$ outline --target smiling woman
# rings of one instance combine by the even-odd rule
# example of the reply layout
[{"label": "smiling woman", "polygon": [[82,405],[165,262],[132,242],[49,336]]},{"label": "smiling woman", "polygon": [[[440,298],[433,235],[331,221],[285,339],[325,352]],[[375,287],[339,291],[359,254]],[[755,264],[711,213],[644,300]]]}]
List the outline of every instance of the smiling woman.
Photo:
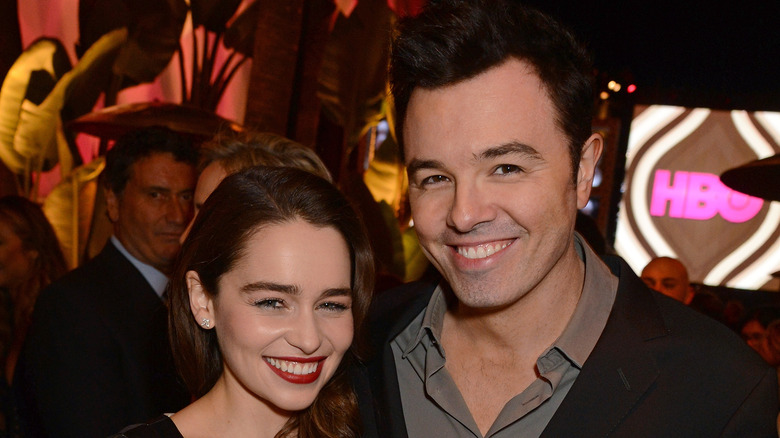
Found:
[{"label": "smiling woman", "polygon": [[370,300],[374,264],[364,228],[353,208],[336,188],[322,178],[297,169],[255,167],[227,177],[204,204],[184,244],[170,284],[170,330],[175,360],[185,382],[197,400],[185,409],[151,423],[129,429],[119,436],[134,437],[157,436],[184,437],[197,436],[358,437],[358,408],[345,371],[355,356],[356,340]]}]

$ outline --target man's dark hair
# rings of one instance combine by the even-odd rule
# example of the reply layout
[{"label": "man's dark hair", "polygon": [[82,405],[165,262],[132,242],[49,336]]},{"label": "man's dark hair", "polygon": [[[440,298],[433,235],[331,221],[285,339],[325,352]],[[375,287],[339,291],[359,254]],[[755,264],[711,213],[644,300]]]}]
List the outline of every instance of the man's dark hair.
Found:
[{"label": "man's dark hair", "polygon": [[106,165],[101,176],[104,186],[118,195],[122,193],[129,179],[132,165],[141,159],[156,153],[171,153],[174,157],[175,161],[190,164],[195,166],[197,162],[197,151],[190,139],[171,130],[163,127],[149,127],[129,132],[118,139],[106,155]]},{"label": "man's dark hair", "polygon": [[589,55],[567,30],[554,20],[538,11],[511,0],[443,0],[430,2],[420,15],[400,20],[393,41],[389,76],[396,109],[396,129],[397,139],[403,152],[403,126],[410,97],[415,88],[433,89],[457,83],[476,76],[513,58],[527,62],[534,68],[557,112],[556,124],[568,138],[573,171],[576,176],[583,144],[591,134],[593,107],[592,65]]}]

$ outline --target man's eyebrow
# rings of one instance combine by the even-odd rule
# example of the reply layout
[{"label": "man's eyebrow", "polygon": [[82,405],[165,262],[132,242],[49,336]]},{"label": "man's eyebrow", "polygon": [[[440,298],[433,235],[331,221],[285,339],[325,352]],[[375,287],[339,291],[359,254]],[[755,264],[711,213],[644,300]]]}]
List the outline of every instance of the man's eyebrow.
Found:
[{"label": "man's eyebrow", "polygon": [[[511,154],[520,154],[525,155],[529,158],[533,159],[542,160],[542,155],[536,149],[529,145],[516,141],[515,141],[487,148],[474,156],[475,160],[481,160],[492,159]],[[422,169],[443,169],[445,166],[440,160],[427,160],[413,159],[407,166],[407,171],[410,176]]]},{"label": "man's eyebrow", "polygon": [[480,160],[485,159],[492,159],[511,154],[519,154],[526,155],[528,158],[541,160],[542,156],[536,149],[529,145],[518,142],[512,142],[489,148],[481,152],[476,158]]},{"label": "man's eyebrow", "polygon": [[413,159],[407,166],[407,174],[411,177],[417,172],[423,169],[443,169],[444,165],[441,161],[435,160],[427,160]]},{"label": "man's eyebrow", "polygon": [[272,291],[292,295],[299,295],[301,292],[297,286],[276,283],[259,281],[243,285],[240,289],[241,292],[248,293],[259,291]]}]

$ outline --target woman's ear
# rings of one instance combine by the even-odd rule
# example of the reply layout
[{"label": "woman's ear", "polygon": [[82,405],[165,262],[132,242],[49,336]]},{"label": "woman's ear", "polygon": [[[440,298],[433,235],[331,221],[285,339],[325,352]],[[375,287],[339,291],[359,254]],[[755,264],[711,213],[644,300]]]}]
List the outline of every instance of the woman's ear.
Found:
[{"label": "woman's ear", "polygon": [[185,275],[186,285],[187,283],[191,311],[196,322],[200,326],[205,329],[210,329],[216,326],[216,321],[214,316],[213,301],[211,297],[202,285],[198,274],[194,271],[188,271]]}]

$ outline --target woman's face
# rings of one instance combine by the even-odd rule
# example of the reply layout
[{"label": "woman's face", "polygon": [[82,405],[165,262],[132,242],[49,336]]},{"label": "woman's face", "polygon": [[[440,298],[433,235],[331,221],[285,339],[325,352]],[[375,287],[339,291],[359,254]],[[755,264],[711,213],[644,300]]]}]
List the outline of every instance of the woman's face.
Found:
[{"label": "woman's face", "polygon": [[245,392],[273,407],[287,411],[299,411],[310,406],[321,389],[333,375],[353,339],[350,256],[348,248],[340,233],[333,228],[318,228],[300,220],[291,222],[263,228],[248,241],[245,251],[234,268],[219,279],[217,298],[198,299],[198,287],[190,287],[191,300],[197,323],[201,323],[203,318],[210,318],[210,325],[216,332],[224,363],[223,379],[229,387]]},{"label": "woman's face", "polygon": [[0,287],[13,287],[22,283],[30,274],[36,255],[35,251],[24,249],[22,240],[16,235],[11,226],[5,221],[0,221]]}]

